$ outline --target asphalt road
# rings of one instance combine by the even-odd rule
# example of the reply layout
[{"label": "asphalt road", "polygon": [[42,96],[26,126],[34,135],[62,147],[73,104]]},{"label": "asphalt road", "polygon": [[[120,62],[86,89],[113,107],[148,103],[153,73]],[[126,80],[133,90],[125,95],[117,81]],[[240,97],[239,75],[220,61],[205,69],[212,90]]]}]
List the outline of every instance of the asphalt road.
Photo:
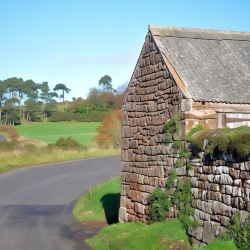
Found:
[{"label": "asphalt road", "polygon": [[19,169],[0,175],[0,250],[74,250],[87,249],[84,239],[89,237],[98,231],[98,227],[87,225],[81,225],[73,220],[71,213],[72,208],[75,201],[80,194],[88,190],[88,188],[113,176],[120,175],[121,169],[121,165],[119,157],[110,157],[97,159],[81,160],[30,167]]}]

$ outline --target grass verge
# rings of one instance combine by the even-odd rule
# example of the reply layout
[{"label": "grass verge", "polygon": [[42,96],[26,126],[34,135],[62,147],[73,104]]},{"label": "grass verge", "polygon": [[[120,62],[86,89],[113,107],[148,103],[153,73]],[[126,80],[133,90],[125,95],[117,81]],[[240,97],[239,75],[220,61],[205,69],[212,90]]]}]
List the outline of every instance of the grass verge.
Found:
[{"label": "grass verge", "polygon": [[0,152],[0,173],[8,171],[16,168],[33,165],[37,164],[48,163],[58,162],[62,161],[71,160],[100,157],[111,156],[119,155],[120,151],[116,149],[93,149],[78,151],[80,150],[63,150],[55,148],[45,147],[35,148],[37,147],[31,147],[29,151],[26,150],[22,151],[19,150],[7,152]]},{"label": "grass verge", "polygon": [[110,180],[96,186],[90,189],[87,193],[82,195],[78,200],[72,212],[74,217],[80,222],[89,221],[107,221],[108,224],[110,224],[118,222],[118,212],[120,204],[120,177],[115,177]]},{"label": "grass verge", "polygon": [[139,223],[131,223],[117,224],[106,227],[101,230],[96,236],[91,239],[87,240],[87,242],[92,249],[104,250],[113,249],[125,250],[134,249],[139,249],[137,250],[145,249],[149,250],[162,249],[168,249],[191,250],[191,245],[190,247],[189,241],[184,229],[182,227],[180,222],[176,219],[170,220],[164,223],[155,223],[150,225],[146,225]]},{"label": "grass verge", "polygon": [[224,241],[224,240],[217,239],[215,240],[207,245],[208,246],[202,247],[194,247],[193,250],[237,250],[237,248],[233,240]]}]

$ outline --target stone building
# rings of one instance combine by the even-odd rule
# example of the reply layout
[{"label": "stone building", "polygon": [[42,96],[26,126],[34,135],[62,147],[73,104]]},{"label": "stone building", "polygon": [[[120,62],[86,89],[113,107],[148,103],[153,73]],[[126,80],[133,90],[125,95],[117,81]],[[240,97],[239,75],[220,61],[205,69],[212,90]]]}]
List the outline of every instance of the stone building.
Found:
[{"label": "stone building", "polygon": [[[228,127],[232,128],[242,125],[250,125],[250,33],[196,29],[150,26],[145,41],[127,90],[123,107],[122,120],[122,160],[123,164],[122,179],[121,204],[119,215],[120,221],[133,221],[137,220],[146,221],[148,217],[148,198],[156,187],[165,187],[166,180],[178,156],[164,141],[165,136],[163,127],[166,121],[176,113],[180,114],[182,128],[177,136],[183,140],[187,131],[199,123],[209,129]],[[249,191],[250,184],[249,179],[250,163],[243,163],[242,169],[237,165],[236,169],[247,171],[246,183],[241,183],[246,189],[243,193]],[[245,203],[241,209],[247,212],[247,203],[249,203],[249,193],[241,197]],[[188,175],[185,169],[178,169],[178,175]],[[216,169],[224,163],[214,163]],[[202,158],[196,161],[202,165]],[[209,217],[215,224],[217,220]],[[218,174],[227,174],[219,170]],[[208,239],[200,239],[205,243]],[[209,200],[213,199],[203,198]]]}]

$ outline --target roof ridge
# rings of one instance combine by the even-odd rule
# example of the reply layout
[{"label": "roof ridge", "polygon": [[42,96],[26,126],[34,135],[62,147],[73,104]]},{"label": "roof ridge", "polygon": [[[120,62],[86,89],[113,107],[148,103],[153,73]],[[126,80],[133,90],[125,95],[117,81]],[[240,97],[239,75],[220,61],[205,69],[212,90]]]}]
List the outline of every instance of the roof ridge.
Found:
[{"label": "roof ridge", "polygon": [[206,29],[192,28],[177,27],[171,26],[167,26],[149,25],[148,27],[153,36],[173,37],[184,38],[200,39],[209,40],[225,40],[246,41],[250,41],[250,32],[231,31],[221,30]]}]

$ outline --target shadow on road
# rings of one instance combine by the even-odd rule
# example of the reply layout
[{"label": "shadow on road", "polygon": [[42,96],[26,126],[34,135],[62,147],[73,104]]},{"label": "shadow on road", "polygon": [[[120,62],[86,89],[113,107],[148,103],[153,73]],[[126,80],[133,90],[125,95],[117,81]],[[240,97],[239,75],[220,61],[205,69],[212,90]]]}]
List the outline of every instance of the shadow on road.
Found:
[{"label": "shadow on road", "polygon": [[104,209],[106,220],[108,224],[111,224],[118,223],[118,216],[120,204],[120,193],[117,193],[113,194],[107,194],[103,196],[100,200]]}]

